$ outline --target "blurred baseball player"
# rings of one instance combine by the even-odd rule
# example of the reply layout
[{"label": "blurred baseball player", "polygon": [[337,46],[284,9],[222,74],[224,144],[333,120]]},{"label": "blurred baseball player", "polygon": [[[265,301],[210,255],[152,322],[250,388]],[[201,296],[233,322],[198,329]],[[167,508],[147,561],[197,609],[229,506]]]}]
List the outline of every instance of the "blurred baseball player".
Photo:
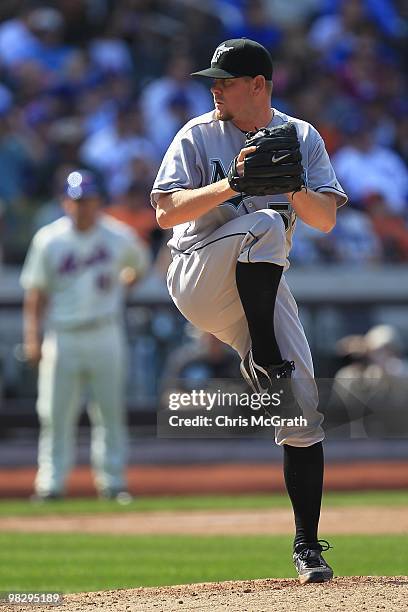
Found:
[{"label": "blurred baseball player", "polygon": [[[24,308],[24,344],[27,359],[34,364],[39,363],[39,373],[37,409],[40,425],[38,464],[35,488],[38,499],[61,498],[73,459],[74,431],[80,407],[80,394],[86,387],[92,399],[89,412],[92,427],[91,456],[97,488],[101,495],[114,499],[127,490],[124,472],[126,440],[124,405],[125,359],[125,341],[121,319],[125,285],[129,285],[141,277],[146,270],[148,259],[145,249],[127,226],[100,214],[101,193],[94,176],[88,171],[79,170],[69,174],[62,202],[66,216],[40,229],[34,236],[22,271],[21,282],[25,291]],[[41,335],[46,313],[46,329],[43,341]]]},{"label": "blurred baseball player", "polygon": [[[173,227],[173,236],[169,242],[172,258],[167,277],[169,292],[180,311],[197,327],[214,335],[237,350],[242,359],[241,372],[256,391],[272,389],[278,378],[291,378],[292,392],[308,424],[302,427],[280,427],[276,429],[276,442],[284,448],[284,473],[287,489],[293,506],[296,528],[293,557],[301,583],[328,581],[334,574],[321,555],[327,543],[317,540],[323,481],[322,415],[317,411],[318,399],[310,351],[298,314],[296,304],[282,273],[288,268],[288,256],[297,218],[324,232],[330,231],[336,223],[336,208],[348,200],[336,178],[320,135],[310,124],[271,108],[272,62],[268,50],[250,39],[233,39],[221,43],[214,52],[210,68],[193,74],[211,77],[215,110],[189,121],[177,134],[164,157],[152,190],[152,199],[159,225],[163,228]],[[265,139],[276,149],[267,158],[266,167],[257,172],[258,146],[245,146],[246,133],[259,131],[263,127],[272,129]],[[250,193],[243,188],[244,184],[251,185]]]}]

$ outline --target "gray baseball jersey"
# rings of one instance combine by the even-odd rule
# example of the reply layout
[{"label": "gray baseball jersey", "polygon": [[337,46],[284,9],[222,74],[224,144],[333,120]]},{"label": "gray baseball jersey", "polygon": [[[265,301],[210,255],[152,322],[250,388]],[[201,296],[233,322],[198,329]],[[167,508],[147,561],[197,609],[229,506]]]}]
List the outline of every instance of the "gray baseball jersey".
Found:
[{"label": "gray baseball jersey", "polygon": [[[167,277],[168,290],[174,302],[185,317],[200,329],[211,333],[232,347],[243,357],[252,345],[247,322],[237,290],[235,276],[237,260],[244,263],[270,262],[287,268],[296,216],[286,196],[267,197],[242,196],[238,194],[192,222],[181,224],[173,228],[173,236],[169,242],[173,258]],[[155,207],[157,195],[185,189],[198,188],[225,178],[232,161],[244,145],[245,134],[230,122],[219,122],[213,111],[194,119],[185,125],[177,135],[165,155],[152,190],[152,203]],[[305,427],[278,427],[274,438],[279,445],[287,443],[296,446],[308,446],[323,440],[322,417],[318,410],[318,397],[311,354],[303,328],[298,316],[297,306],[283,275],[278,289],[274,314],[274,324],[277,342],[283,358],[294,361],[296,367],[292,377],[292,389],[308,423]],[[339,207],[347,201],[347,197],[337,180],[321,137],[311,125],[274,110],[274,116],[268,127],[277,126],[289,121],[295,122],[299,138],[307,186],[314,191],[331,192],[335,194]]]},{"label": "gray baseball jersey", "polygon": [[[193,119],[184,126],[175,137],[162,162],[152,190],[152,203],[154,207],[157,195],[185,189],[192,189],[213,183],[225,177],[233,159],[244,145],[245,134],[231,122],[223,122],[215,119],[215,110]],[[176,226],[173,230],[173,236],[169,243],[173,253],[182,252],[201,245],[211,232],[234,218],[262,209],[271,208],[280,213],[284,221],[286,229],[286,257],[290,251],[296,216],[288,200],[284,195],[256,197],[237,195],[194,221]],[[306,183],[311,190],[335,193],[339,207],[347,201],[347,197],[337,180],[321,137],[315,128],[307,122],[291,117],[274,109],[273,119],[267,127],[274,127],[290,121],[295,123],[299,138]]]}]

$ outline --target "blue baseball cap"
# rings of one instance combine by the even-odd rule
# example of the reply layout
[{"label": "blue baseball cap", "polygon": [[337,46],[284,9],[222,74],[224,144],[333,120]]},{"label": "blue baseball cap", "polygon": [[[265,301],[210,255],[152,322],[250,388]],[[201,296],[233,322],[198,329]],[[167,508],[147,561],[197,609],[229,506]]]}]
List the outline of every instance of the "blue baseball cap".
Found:
[{"label": "blue baseball cap", "polygon": [[78,200],[89,197],[102,195],[102,190],[94,174],[87,170],[80,169],[72,172],[67,176],[64,193],[70,198],[74,200]]}]

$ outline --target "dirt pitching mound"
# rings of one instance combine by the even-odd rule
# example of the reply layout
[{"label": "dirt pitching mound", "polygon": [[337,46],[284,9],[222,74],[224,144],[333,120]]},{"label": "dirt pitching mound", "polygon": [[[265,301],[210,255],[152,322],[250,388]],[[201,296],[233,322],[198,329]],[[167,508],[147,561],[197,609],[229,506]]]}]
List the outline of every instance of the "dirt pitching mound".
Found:
[{"label": "dirt pitching mound", "polygon": [[[402,612],[407,610],[408,576],[398,577],[339,577],[328,583],[300,586],[296,580],[290,579],[278,580],[274,579],[246,581],[233,581],[218,583],[206,583],[154,588],[142,588],[67,595],[61,609],[65,612],[92,610],[92,612],[184,612],[188,611],[215,612],[268,612],[275,610],[282,612],[296,612],[300,610],[313,610],[313,612],[368,612],[385,610],[387,612]],[[27,612],[27,608],[14,605],[4,608],[9,612]],[[51,606],[41,607],[35,606],[36,612],[60,609]]]}]

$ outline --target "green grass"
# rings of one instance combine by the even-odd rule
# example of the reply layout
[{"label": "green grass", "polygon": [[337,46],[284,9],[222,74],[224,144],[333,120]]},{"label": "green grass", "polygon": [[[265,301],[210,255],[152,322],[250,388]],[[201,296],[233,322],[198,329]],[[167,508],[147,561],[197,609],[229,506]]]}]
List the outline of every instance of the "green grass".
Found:
[{"label": "green grass", "polygon": [[[1,533],[0,538],[0,582],[2,590],[40,590],[72,592],[221,580],[296,576],[290,558],[291,538],[287,536],[204,537],[182,536],[128,536],[69,534],[35,534]],[[335,548],[325,555],[334,567],[336,575],[397,575],[406,574],[408,565],[408,536],[336,536],[331,542]]]},{"label": "green grass", "polygon": [[[58,514],[74,514],[81,513],[92,514],[108,512],[167,511],[181,510],[242,509],[283,508],[289,507],[289,502],[286,494],[258,494],[260,495],[215,496],[142,497],[138,498],[126,506],[120,506],[116,502],[91,498],[81,499],[70,499],[42,504],[34,504],[26,500],[0,500],[0,516],[28,516]],[[355,505],[408,506],[408,493],[404,491],[368,491],[366,492],[327,492],[324,497],[324,506],[341,507]]]}]

